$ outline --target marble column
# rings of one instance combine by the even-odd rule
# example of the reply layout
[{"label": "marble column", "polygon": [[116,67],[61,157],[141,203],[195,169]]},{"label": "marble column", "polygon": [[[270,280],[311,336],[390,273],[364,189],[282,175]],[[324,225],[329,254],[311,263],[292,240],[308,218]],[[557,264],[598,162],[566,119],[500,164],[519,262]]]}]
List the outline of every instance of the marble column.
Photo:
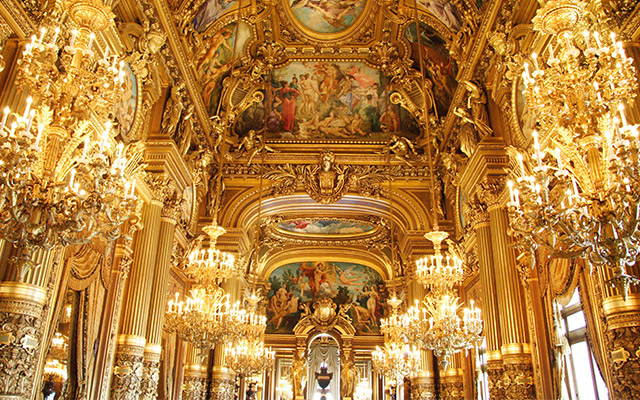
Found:
[{"label": "marble column", "polygon": [[140,400],[146,340],[146,335],[152,289],[153,275],[150,271],[154,271],[157,254],[163,203],[167,195],[167,189],[170,185],[166,178],[156,177],[148,182],[153,196],[142,208],[142,230],[138,231],[134,243],[133,263],[131,267],[123,301],[123,310],[120,331],[117,342],[117,348],[111,392],[111,398],[115,400]]},{"label": "marble column", "polygon": [[490,393],[492,398],[504,398],[504,393],[502,389],[502,382],[503,366],[501,348],[502,341],[500,327],[500,317],[497,305],[497,293],[492,254],[491,232],[488,213],[486,204],[476,199],[468,204],[469,208],[468,214],[471,219],[471,225],[475,232],[477,241],[476,248],[478,259],[483,308],[482,312],[484,328],[484,333],[487,343],[487,363]]},{"label": "marble column", "polygon": [[181,202],[178,197],[173,196],[165,200],[161,214],[161,218],[154,274],[153,279],[145,344],[143,374],[141,385],[141,400],[151,400],[156,398],[160,374],[159,370],[161,353],[162,331],[167,299],[167,288],[172,250],[176,225],[181,211]]},{"label": "marble column", "polygon": [[206,356],[202,357],[198,356],[197,351],[191,344],[187,344],[184,380],[182,388],[182,400],[203,400],[206,398],[207,358]]},{"label": "marble column", "polygon": [[503,376],[504,395],[506,399],[536,399],[536,393],[527,320],[527,313],[523,289],[521,283],[516,261],[516,255],[513,246],[513,239],[508,235],[509,225],[507,209],[501,204],[500,197],[505,189],[501,179],[483,182],[479,191],[479,196],[488,206],[492,254],[496,288],[497,306],[500,317],[500,334],[502,342],[500,350],[502,354],[504,375]]}]

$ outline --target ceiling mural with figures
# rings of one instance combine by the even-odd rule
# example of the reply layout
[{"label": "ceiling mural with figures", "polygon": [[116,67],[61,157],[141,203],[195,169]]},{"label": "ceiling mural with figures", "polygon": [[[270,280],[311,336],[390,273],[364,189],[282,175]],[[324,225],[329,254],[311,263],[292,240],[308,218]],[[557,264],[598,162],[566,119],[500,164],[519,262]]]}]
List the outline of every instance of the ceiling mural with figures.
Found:
[{"label": "ceiling mural with figures", "polygon": [[291,221],[284,221],[277,224],[278,228],[292,233],[296,233],[308,235],[355,235],[367,233],[375,229],[375,226],[367,223],[356,221],[326,220],[295,220]]},{"label": "ceiling mural with figures", "polygon": [[305,311],[311,308],[314,301],[320,298],[331,298],[336,305],[349,308],[347,312],[358,334],[380,334],[379,319],[385,316],[383,306],[388,296],[387,289],[379,273],[369,267],[353,263],[320,261],[316,262],[307,261],[288,264],[277,268],[269,275],[270,290],[267,296],[267,333],[291,333]]},{"label": "ceiling mural with figures", "polygon": [[362,14],[366,4],[366,0],[287,0],[292,11],[298,21],[313,32],[322,33],[333,33],[340,32],[352,26]]},{"label": "ceiling mural with figures", "polygon": [[389,101],[388,83],[380,72],[360,62],[326,62],[319,60],[304,62],[295,62],[273,71],[267,86],[264,103],[254,105],[241,116],[236,125],[236,133],[241,136],[250,130],[258,130],[265,125],[267,138],[273,140],[337,140],[341,139],[362,140],[385,140],[390,133],[400,133],[413,139],[419,135],[416,123],[407,111]]}]

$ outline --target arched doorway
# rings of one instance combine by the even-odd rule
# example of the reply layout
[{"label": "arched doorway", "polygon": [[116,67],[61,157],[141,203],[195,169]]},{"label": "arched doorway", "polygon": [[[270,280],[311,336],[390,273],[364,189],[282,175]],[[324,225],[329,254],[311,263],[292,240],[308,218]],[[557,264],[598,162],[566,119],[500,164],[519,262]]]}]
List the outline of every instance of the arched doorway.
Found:
[{"label": "arched doorway", "polygon": [[328,372],[333,375],[325,396],[326,400],[340,400],[340,346],[335,337],[328,333],[319,333],[311,338],[308,345],[307,354],[307,388],[306,399],[311,400],[325,400],[322,396],[322,391],[316,379],[316,374],[320,372],[322,364],[326,366]]}]

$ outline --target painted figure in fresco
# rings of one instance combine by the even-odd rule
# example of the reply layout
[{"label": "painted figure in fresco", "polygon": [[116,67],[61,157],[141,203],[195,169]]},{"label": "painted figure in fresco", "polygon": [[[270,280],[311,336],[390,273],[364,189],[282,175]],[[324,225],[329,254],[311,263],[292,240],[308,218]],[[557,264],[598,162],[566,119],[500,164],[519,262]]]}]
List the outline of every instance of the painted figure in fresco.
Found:
[{"label": "painted figure in fresco", "polygon": [[297,89],[291,87],[289,83],[283,80],[280,85],[284,86],[278,91],[278,97],[282,103],[282,109],[281,113],[284,124],[284,130],[288,132],[292,132],[294,127],[295,121],[296,103],[296,99],[300,93]]},{"label": "painted figure in fresco", "polygon": [[456,14],[455,10],[450,2],[446,2],[442,0],[418,0],[418,4],[425,8],[429,11],[435,16],[451,30],[456,31],[461,28],[461,24]]},{"label": "painted figure in fresco", "polygon": [[393,109],[391,105],[388,105],[386,111],[382,115],[380,119],[381,127],[384,132],[396,132],[400,130],[400,119],[397,113]]},{"label": "painted figure in fresco", "polygon": [[317,101],[319,93],[318,90],[318,84],[315,79],[311,79],[309,74],[302,74],[300,77],[299,87],[300,87],[301,100],[302,102],[300,112],[307,114],[313,114],[315,105]]},{"label": "painted figure in fresco", "polygon": [[276,330],[279,329],[285,317],[292,313],[298,312],[299,301],[299,297],[295,296],[291,293],[283,286],[279,288],[275,295],[270,299],[269,306],[269,310],[275,315],[269,320],[268,324],[274,324]]},{"label": "painted figure in fresco", "polygon": [[354,135],[366,136],[367,134],[362,128],[362,119],[359,113],[356,113],[350,123],[348,128],[350,133]]},{"label": "painted figure in fresco", "polygon": [[197,68],[198,76],[203,76],[213,67],[219,67],[222,65],[218,59],[219,53],[219,49],[223,47],[232,52],[232,49],[226,40],[232,36],[233,32],[230,30],[225,28],[213,36],[208,42],[208,50],[198,63]]},{"label": "painted figure in fresco", "polygon": [[233,0],[209,0],[201,6],[193,20],[193,27],[196,31],[200,31],[204,30],[207,26],[218,19],[226,9],[228,9]]},{"label": "painted figure in fresco", "polygon": [[291,9],[296,9],[305,7],[313,9],[320,13],[323,19],[334,28],[343,29],[348,27],[343,19],[350,15],[354,15],[356,11],[356,7],[363,2],[360,0],[294,0],[291,4]]}]

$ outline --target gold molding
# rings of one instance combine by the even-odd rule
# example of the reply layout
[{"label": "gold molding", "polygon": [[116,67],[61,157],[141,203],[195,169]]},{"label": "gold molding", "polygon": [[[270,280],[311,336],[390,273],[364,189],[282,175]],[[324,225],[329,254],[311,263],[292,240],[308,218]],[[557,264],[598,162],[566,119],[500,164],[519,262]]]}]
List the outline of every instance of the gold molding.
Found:
[{"label": "gold molding", "polygon": [[0,284],[0,298],[31,301],[43,305],[47,303],[47,292],[46,288],[28,284],[27,283],[13,282],[8,281]]}]

